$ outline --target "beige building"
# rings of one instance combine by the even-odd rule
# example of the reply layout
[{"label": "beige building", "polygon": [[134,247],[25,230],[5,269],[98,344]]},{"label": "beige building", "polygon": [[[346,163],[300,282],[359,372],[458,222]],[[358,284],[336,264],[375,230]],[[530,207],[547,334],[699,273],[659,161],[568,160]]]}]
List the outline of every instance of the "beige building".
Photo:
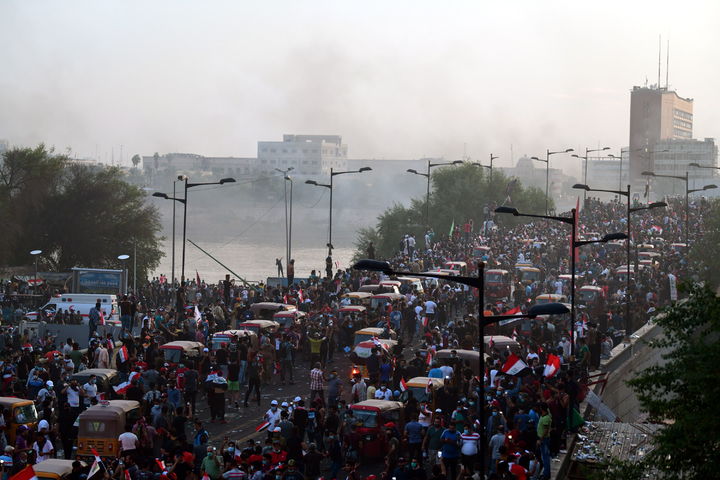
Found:
[{"label": "beige building", "polygon": [[653,171],[655,167],[655,158],[659,151],[658,142],[669,140],[687,140],[692,139],[693,125],[693,99],[680,97],[676,92],[665,88],[652,86],[648,87],[635,86],[631,92],[630,129],[629,149],[630,179],[635,186],[644,183],[641,173],[645,171]]}]

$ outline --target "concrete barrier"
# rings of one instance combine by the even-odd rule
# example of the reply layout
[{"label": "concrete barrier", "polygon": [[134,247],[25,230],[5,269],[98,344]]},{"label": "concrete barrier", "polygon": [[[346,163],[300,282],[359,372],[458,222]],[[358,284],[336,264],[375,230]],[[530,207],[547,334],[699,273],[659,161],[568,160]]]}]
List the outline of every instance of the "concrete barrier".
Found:
[{"label": "concrete barrier", "polygon": [[[89,343],[89,325],[75,325],[51,324],[44,322],[30,322],[22,321],[19,328],[22,333],[27,329],[30,333],[31,340],[36,336],[44,337],[50,335],[56,337],[56,343],[58,347],[61,342],[65,342],[67,338],[71,338],[78,343],[81,349],[87,348]],[[105,338],[107,334],[111,334],[114,341],[118,339],[122,329],[116,326],[99,326],[97,332]]]}]

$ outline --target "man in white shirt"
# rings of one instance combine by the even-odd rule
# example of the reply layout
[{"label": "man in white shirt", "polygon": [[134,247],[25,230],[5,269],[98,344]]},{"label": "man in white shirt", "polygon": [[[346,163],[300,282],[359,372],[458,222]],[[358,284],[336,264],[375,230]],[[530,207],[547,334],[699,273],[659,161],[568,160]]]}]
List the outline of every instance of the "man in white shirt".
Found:
[{"label": "man in white shirt", "polygon": [[54,386],[53,382],[51,380],[47,380],[45,385],[38,393],[36,398],[39,405],[43,404],[47,398],[54,398],[54,393],[52,390]]},{"label": "man in white shirt", "polygon": [[97,379],[96,375],[90,375],[87,382],[82,386],[84,393],[84,404],[87,406],[92,406],[93,402],[97,397]]},{"label": "man in white shirt", "polygon": [[270,423],[268,430],[272,432],[279,423],[281,419],[281,412],[278,408],[278,404],[277,400],[272,400],[270,409],[266,412],[264,417],[266,421]]},{"label": "man in white shirt", "polygon": [[132,432],[132,425],[128,424],[125,427],[125,432],[118,436],[118,440],[120,444],[120,448],[123,455],[130,455],[134,454],[139,445],[139,441],[137,436]]},{"label": "man in white shirt", "polygon": [[383,384],[380,389],[375,392],[375,399],[386,400],[391,400],[392,396],[392,391],[389,390],[385,384]]},{"label": "man in white shirt", "polygon": [[434,319],[435,311],[437,307],[437,305],[432,299],[428,298],[425,302],[424,304],[425,308],[425,312],[429,320],[431,321]]}]

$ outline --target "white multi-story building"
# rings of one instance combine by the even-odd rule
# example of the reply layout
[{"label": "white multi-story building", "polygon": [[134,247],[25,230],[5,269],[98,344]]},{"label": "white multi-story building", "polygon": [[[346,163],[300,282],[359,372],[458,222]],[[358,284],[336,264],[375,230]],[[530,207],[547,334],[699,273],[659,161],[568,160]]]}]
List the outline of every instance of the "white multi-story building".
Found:
[{"label": "white multi-story building", "polygon": [[331,168],[338,170],[347,170],[347,145],[342,143],[342,137],[338,135],[301,135],[285,134],[282,141],[258,141],[257,173],[266,174],[273,172],[276,168],[283,170],[293,167],[295,175],[312,175],[329,174]]},{"label": "white multi-story building", "polygon": [[[588,159],[587,174],[587,182],[591,188],[614,190],[626,190],[628,183],[629,162],[627,152],[623,152],[623,156],[622,160],[612,157],[591,157]],[[593,196],[597,195],[593,192]]]}]

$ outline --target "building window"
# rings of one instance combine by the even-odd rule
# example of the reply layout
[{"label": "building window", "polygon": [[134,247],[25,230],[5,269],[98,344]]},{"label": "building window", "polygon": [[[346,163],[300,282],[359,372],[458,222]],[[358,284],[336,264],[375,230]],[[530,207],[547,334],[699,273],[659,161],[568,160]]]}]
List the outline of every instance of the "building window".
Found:
[{"label": "building window", "polygon": [[691,132],[677,128],[674,128],[673,131],[674,135],[679,137],[686,138],[691,138]]},{"label": "building window", "polygon": [[674,109],[674,116],[688,120],[692,121],[693,117],[693,114],[692,114],[678,109]]}]

